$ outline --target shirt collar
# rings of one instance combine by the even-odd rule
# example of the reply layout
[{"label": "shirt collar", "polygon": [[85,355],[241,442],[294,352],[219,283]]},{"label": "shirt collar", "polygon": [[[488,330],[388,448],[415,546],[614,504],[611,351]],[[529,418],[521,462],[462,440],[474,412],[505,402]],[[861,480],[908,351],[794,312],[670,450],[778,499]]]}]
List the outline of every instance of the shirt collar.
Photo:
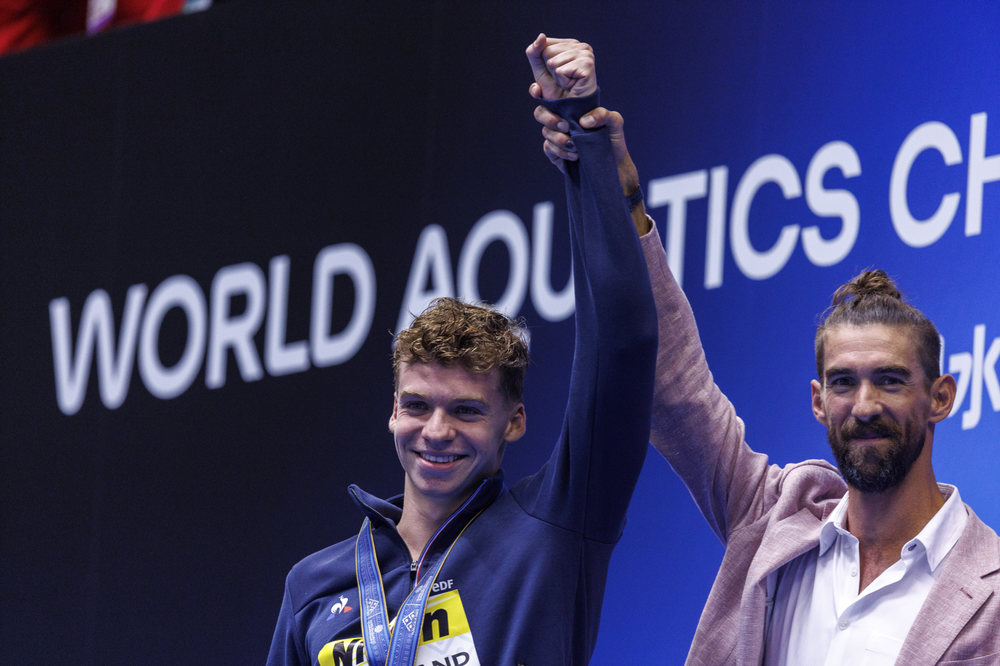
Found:
[{"label": "shirt collar", "polygon": [[842,534],[850,536],[843,526],[846,515],[848,491],[840,500],[821,527],[819,547],[819,556],[824,555],[827,551],[835,542],[838,536]]},{"label": "shirt collar", "polygon": [[926,550],[928,563],[933,572],[944,559],[958,540],[968,521],[968,515],[957,488],[947,484],[938,484],[946,499],[945,503],[912,541],[904,546],[904,550],[910,547],[910,543],[919,542]]},{"label": "shirt collar", "polygon": [[[930,568],[933,572],[954,546],[965,527],[968,519],[968,515],[957,488],[948,484],[937,484],[945,498],[944,504],[918,534],[903,546],[903,554],[920,546],[925,554]],[[843,527],[846,516],[849,492],[842,497],[821,528],[819,546],[819,555],[823,556],[839,537],[855,538]]]}]

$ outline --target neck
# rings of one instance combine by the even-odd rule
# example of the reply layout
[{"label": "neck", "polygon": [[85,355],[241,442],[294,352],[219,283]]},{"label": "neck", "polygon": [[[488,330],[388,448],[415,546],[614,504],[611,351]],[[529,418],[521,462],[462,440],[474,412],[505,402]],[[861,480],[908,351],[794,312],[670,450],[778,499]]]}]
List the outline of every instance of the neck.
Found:
[{"label": "neck", "polygon": [[881,493],[865,493],[852,488],[848,497],[846,529],[858,539],[861,564],[860,591],[898,560],[904,544],[918,534],[944,503],[945,499],[935,481],[932,469],[919,469],[916,464],[900,485]]},{"label": "neck", "polygon": [[880,493],[865,493],[852,489],[849,498],[847,512],[847,530],[860,540],[862,552],[867,547],[877,548],[897,545],[901,546],[916,535],[936,513],[945,500],[936,482],[915,487],[899,487]]},{"label": "neck", "polygon": [[459,507],[450,505],[446,506],[430,501],[425,498],[418,498],[409,493],[404,493],[404,498],[402,514],[397,526],[397,530],[407,547],[412,561],[417,561],[427,544],[439,528],[454,512]]}]

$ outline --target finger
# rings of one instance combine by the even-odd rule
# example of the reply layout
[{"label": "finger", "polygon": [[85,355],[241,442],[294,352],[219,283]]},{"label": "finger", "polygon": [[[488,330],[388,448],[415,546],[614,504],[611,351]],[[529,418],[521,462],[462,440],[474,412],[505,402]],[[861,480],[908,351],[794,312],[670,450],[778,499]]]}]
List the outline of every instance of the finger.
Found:
[{"label": "finger", "polygon": [[580,120],[581,127],[588,129],[593,129],[608,125],[610,129],[619,129],[623,121],[621,115],[611,111],[604,107],[598,107],[583,115]]},{"label": "finger", "polygon": [[[566,174],[565,161],[557,156],[550,154],[546,152],[546,156],[552,164],[558,168],[561,173]],[[543,148],[544,151],[544,145]]]},{"label": "finger", "polygon": [[547,43],[547,39],[544,33],[539,33],[535,40],[527,47],[525,52],[532,70],[533,75],[537,82],[542,77],[549,76],[544,59],[544,51]]},{"label": "finger", "polygon": [[543,33],[539,33],[537,37],[526,47],[525,52],[529,60],[537,59],[544,50],[547,42],[547,38]]},{"label": "finger", "polygon": [[534,109],[534,118],[543,126],[556,131],[569,132],[569,123],[560,116],[543,106],[539,105]]},{"label": "finger", "polygon": [[623,134],[624,119],[620,113],[615,111],[609,111],[605,109],[607,116],[606,126],[608,126],[612,133]]},{"label": "finger", "polygon": [[546,37],[544,52],[544,57],[547,59],[557,56],[561,56],[561,60],[565,61],[573,57],[573,55],[560,55],[587,52],[593,53],[593,49],[589,44],[573,39]]},{"label": "finger", "polygon": [[546,140],[543,146],[543,150],[546,155],[551,161],[555,162],[556,160],[577,161],[579,158],[578,154],[574,152],[568,151],[555,144],[550,141]]},{"label": "finger", "polygon": [[550,163],[557,167],[562,173],[566,174],[566,161],[554,154],[546,152],[546,157],[549,159]]},{"label": "finger", "polygon": [[553,146],[546,141],[543,141],[543,152],[549,161],[556,165],[563,158],[561,158],[556,154]]},{"label": "finger", "polygon": [[563,45],[569,45],[584,44],[575,38],[560,38],[556,37],[546,36],[547,43],[554,46]]},{"label": "finger", "polygon": [[563,77],[569,80],[581,80],[592,76],[595,68],[593,61],[580,58],[576,58],[564,64],[552,66],[553,73],[558,77]]},{"label": "finger", "polygon": [[[556,82],[567,92],[575,96],[581,96],[591,94],[597,90],[597,78],[593,53],[589,48],[575,47],[574,48],[557,54],[547,59],[546,64]],[[548,49],[546,55],[550,54]]]},{"label": "finger", "polygon": [[589,45],[582,43],[572,45],[548,47],[544,49],[544,56],[547,65],[551,68],[555,68],[576,60],[593,62],[595,58],[593,50]]},{"label": "finger", "polygon": [[627,147],[623,129],[624,121],[621,115],[617,112],[612,111],[608,113],[608,120],[606,124],[609,131],[609,137],[615,157],[617,162],[621,163],[628,155]]},{"label": "finger", "polygon": [[582,64],[587,62],[592,67],[595,60],[594,52],[589,45],[582,43],[578,43],[574,45],[563,45],[552,47],[547,47],[543,53],[546,65],[553,70],[571,63],[578,62]]},{"label": "finger", "polygon": [[542,134],[545,139],[555,145],[569,152],[576,152],[576,147],[572,140],[572,138],[568,133],[552,130],[546,127],[542,127]]}]

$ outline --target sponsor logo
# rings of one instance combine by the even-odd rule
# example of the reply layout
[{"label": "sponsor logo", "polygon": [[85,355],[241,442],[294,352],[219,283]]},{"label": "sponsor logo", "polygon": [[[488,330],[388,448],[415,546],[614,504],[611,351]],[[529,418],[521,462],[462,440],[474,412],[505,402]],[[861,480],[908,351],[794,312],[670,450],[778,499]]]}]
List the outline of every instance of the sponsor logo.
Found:
[{"label": "sponsor logo", "polygon": [[353,608],[348,603],[348,598],[344,596],[340,596],[338,602],[334,603],[329,614],[326,619],[328,621],[341,614],[353,610]]},{"label": "sponsor logo", "polygon": [[407,630],[412,632],[414,629],[417,616],[416,610],[409,613],[405,616],[401,618],[402,623],[404,624]]},{"label": "sponsor logo", "polygon": [[[997,372],[997,362],[1000,357],[1000,337],[994,337],[987,346],[986,323],[974,325],[971,351],[961,351],[948,354],[947,372],[955,376],[957,384],[957,392],[953,408],[950,416],[954,417],[961,412],[961,430],[974,429],[979,425],[984,412],[984,397],[988,397],[988,408],[995,412],[1000,411],[1000,383]],[[945,357],[944,351],[945,346],[942,338],[942,362]]]},{"label": "sponsor logo", "polygon": [[[433,596],[428,599],[420,626],[419,643],[415,662],[415,666],[481,666],[461,599],[457,589]],[[317,656],[319,666],[363,666],[368,665],[363,637],[351,637],[332,641],[324,645]],[[414,614],[396,621],[414,623],[421,620]],[[435,584],[451,588],[451,580]]]}]

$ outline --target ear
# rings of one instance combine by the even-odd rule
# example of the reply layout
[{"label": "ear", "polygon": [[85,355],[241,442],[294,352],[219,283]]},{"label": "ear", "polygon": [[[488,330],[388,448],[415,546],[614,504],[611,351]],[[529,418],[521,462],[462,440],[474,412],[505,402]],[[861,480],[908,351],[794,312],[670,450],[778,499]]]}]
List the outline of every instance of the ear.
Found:
[{"label": "ear", "polygon": [[397,419],[398,396],[394,391],[393,398],[393,406],[391,414],[389,419],[388,426],[389,431],[393,433]]},{"label": "ear", "polygon": [[951,413],[956,395],[957,390],[955,378],[949,374],[945,374],[940,376],[932,383],[930,391],[931,404],[930,419],[930,423],[936,423],[944,419]]},{"label": "ear", "polygon": [[829,427],[829,422],[823,402],[822,387],[818,380],[812,380],[810,384],[811,390],[811,395],[812,409],[814,416],[819,423],[825,426]]},{"label": "ear", "polygon": [[518,403],[511,413],[504,432],[504,442],[511,442],[519,440],[524,434],[526,430],[526,414],[523,403]]}]

